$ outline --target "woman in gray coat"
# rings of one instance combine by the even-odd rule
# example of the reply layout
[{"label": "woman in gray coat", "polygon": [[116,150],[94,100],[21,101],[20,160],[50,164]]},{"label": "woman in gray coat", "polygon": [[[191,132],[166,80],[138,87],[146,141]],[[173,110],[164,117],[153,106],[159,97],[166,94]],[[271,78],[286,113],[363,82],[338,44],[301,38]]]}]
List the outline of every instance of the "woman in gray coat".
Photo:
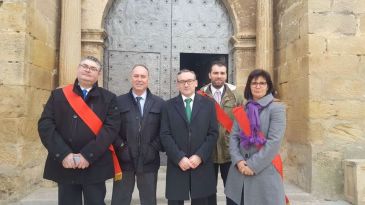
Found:
[{"label": "woman in gray coat", "polygon": [[[248,101],[245,107],[247,121],[236,118],[230,137],[230,153],[232,160],[232,164],[230,168],[226,183],[225,194],[239,205],[285,205],[285,197],[282,179],[278,170],[272,161],[275,160],[281,162],[279,155],[278,155],[282,139],[284,135],[286,124],[285,109],[284,105],[274,100],[273,95],[273,85],[269,73],[263,70],[257,69],[250,73],[247,82],[244,95]],[[249,127],[249,133],[243,126]]]}]

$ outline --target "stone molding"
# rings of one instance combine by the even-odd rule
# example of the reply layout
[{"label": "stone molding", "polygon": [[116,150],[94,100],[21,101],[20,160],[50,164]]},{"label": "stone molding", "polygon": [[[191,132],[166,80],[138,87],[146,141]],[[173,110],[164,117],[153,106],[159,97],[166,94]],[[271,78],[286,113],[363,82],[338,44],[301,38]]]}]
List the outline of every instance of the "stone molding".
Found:
[{"label": "stone molding", "polygon": [[241,50],[247,50],[254,51],[256,48],[256,36],[252,34],[239,34],[231,37],[230,42],[233,46],[232,50],[234,51]]},{"label": "stone molding", "polygon": [[82,29],[81,34],[81,40],[82,44],[95,44],[104,48],[105,48],[105,39],[107,35],[104,29]]}]

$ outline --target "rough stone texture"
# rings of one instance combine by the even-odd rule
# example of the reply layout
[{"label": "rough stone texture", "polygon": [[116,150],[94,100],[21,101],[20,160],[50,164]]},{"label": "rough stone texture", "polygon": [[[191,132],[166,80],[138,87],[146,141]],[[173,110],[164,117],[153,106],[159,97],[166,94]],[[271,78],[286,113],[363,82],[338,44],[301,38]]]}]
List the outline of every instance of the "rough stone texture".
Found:
[{"label": "rough stone texture", "polygon": [[365,2],[360,0],[303,0],[299,1],[281,0],[276,0],[275,13],[276,56],[275,61],[279,84],[278,88],[281,97],[287,104],[288,127],[286,134],[286,150],[287,154],[286,167],[286,174],[287,178],[315,195],[330,199],[334,199],[343,197],[344,178],[341,163],[344,158],[365,159],[365,132],[363,128],[364,124],[365,110],[363,103],[365,99],[364,78],[365,63],[363,57],[365,53],[364,45],[365,39],[363,35],[364,29],[364,22]]},{"label": "rough stone texture", "polygon": [[365,161],[364,159],[360,160],[356,160],[348,159],[343,162],[344,166],[345,186],[345,196],[347,200],[356,205],[364,205],[365,203],[365,185],[364,183],[360,183],[361,181],[365,181]]},{"label": "rough stone texture", "polygon": [[51,1],[47,2],[40,0],[18,0],[16,1],[6,0],[1,2],[0,11],[0,49],[6,52],[1,52],[0,57],[0,71],[2,74],[0,77],[0,158],[0,204],[16,199],[31,191],[34,186],[42,182],[41,179],[44,160],[46,151],[41,144],[38,136],[37,127],[37,122],[43,109],[43,105],[48,97],[50,90],[54,88],[55,83],[54,78],[54,74],[56,69],[58,41],[59,1]]}]

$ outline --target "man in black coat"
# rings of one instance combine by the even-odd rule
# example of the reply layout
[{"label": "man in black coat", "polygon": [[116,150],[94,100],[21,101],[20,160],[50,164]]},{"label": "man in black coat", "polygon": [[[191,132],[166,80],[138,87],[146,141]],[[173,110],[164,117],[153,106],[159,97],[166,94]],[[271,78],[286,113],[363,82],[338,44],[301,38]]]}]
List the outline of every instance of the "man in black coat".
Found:
[{"label": "man in black coat", "polygon": [[211,99],[195,94],[195,89],[197,86],[196,74],[192,71],[184,69],[179,72],[177,78],[178,88],[181,94],[167,101],[166,106],[164,106],[162,114],[160,138],[168,158],[166,178],[166,196],[169,205],[184,205],[184,200],[188,200],[191,196],[191,205],[208,205],[208,197],[216,192],[216,180],[213,167],[212,157],[212,150],[216,143],[218,132],[214,103]]},{"label": "man in black coat", "polygon": [[119,130],[120,122],[120,114],[117,105],[116,95],[98,86],[97,81],[101,71],[101,65],[98,59],[88,56],[81,61],[78,67],[76,80],[71,91],[78,99],[83,100],[96,116],[101,120],[102,124],[100,131],[96,135],[70,105],[62,89],[53,90],[47,102],[41,117],[38,123],[38,130],[42,142],[48,151],[44,172],[44,178],[57,182],[58,186],[58,204],[63,205],[82,205],[82,194],[86,205],[96,205],[105,204],[104,200],[106,192],[105,181],[114,176],[114,171],[112,155],[108,148],[115,139]]},{"label": "man in black coat", "polygon": [[123,180],[114,182],[113,186],[112,205],[130,205],[133,192],[136,180],[139,193],[141,204],[152,205],[156,205],[156,197],[157,175],[160,164],[159,152],[161,148],[159,136],[160,128],[160,117],[161,107],[164,102],[161,98],[152,94],[148,88],[148,84],[149,72],[147,67],[143,65],[135,65],[132,69],[130,78],[132,87],[129,93],[122,95],[118,97],[118,104],[121,114],[122,121],[119,135],[121,137],[113,144],[117,147],[119,159],[123,169]]}]

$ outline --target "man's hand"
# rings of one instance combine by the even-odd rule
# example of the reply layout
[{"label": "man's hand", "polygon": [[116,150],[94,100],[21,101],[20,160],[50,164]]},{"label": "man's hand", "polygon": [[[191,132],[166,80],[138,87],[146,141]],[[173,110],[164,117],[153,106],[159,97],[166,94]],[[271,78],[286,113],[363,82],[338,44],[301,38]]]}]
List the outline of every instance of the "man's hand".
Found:
[{"label": "man's hand", "polygon": [[77,166],[77,168],[81,169],[85,169],[85,168],[89,167],[89,163],[80,153],[75,155],[79,156],[80,160]]},{"label": "man's hand", "polygon": [[184,171],[185,171],[191,168],[191,164],[188,158],[187,157],[183,157],[180,161],[178,165],[179,165],[180,168]]},{"label": "man's hand", "polygon": [[75,154],[71,153],[69,154],[63,159],[62,163],[63,167],[68,169],[71,168],[75,169],[76,167],[76,165],[74,161],[73,156]]},{"label": "man's hand", "polygon": [[201,158],[197,155],[192,155],[189,159],[191,166],[192,169],[194,169],[198,167],[201,163],[202,162]]}]

